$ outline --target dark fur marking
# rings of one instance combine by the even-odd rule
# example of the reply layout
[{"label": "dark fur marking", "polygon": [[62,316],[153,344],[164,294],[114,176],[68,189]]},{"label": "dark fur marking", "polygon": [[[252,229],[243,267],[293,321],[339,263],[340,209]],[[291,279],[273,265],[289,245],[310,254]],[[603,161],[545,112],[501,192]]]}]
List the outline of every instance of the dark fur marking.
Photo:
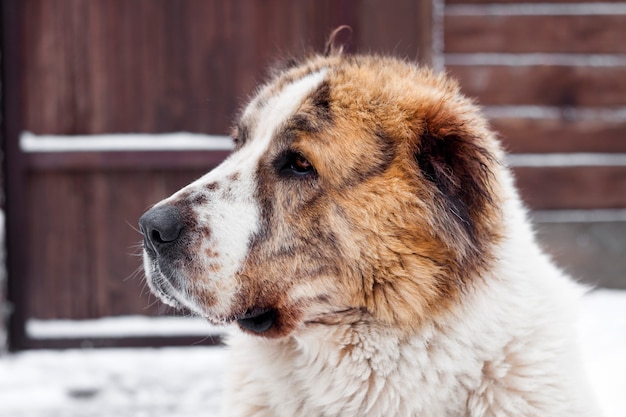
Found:
[{"label": "dark fur marking", "polygon": [[471,241],[477,244],[481,242],[480,231],[477,227],[482,211],[489,205],[493,205],[489,183],[491,174],[487,167],[489,163],[494,163],[494,158],[488,151],[473,142],[460,136],[451,136],[443,138],[438,138],[427,133],[422,136],[418,152],[414,155],[424,177],[435,185],[446,202],[446,206],[453,215],[462,225]]},{"label": "dark fur marking", "polygon": [[316,90],[311,96],[311,99],[315,110],[315,114],[316,118],[319,122],[331,123],[333,119],[331,108],[331,100],[330,83],[325,79],[319,86]]},{"label": "dark fur marking", "polygon": [[215,182],[211,182],[206,185],[205,188],[210,191],[214,191],[218,189],[220,185],[218,184],[220,183],[213,181]]},{"label": "dark fur marking", "polygon": [[285,124],[283,131],[279,136],[290,141],[294,140],[298,133],[319,133],[333,121],[333,118],[330,106],[330,85],[327,81],[323,81],[320,85],[305,101],[305,104],[308,100],[312,105],[312,109],[297,113],[290,118]]},{"label": "dark fur marking", "polygon": [[205,194],[199,193],[198,193],[190,200],[190,204],[197,206],[206,204],[208,202],[208,198]]},{"label": "dark fur marking", "polygon": [[290,119],[287,123],[288,128],[285,130],[293,130],[303,132],[308,132],[312,133],[318,131],[319,127],[315,125],[315,121],[308,115],[302,114],[296,114],[290,118]]},{"label": "dark fur marking", "polygon": [[[366,181],[370,178],[378,176],[384,173],[389,168],[396,156],[396,143],[386,133],[381,130],[374,133],[377,139],[378,150],[374,155],[370,155],[373,161],[370,165],[365,167],[357,164],[352,170],[352,174],[344,181],[342,187],[352,187]],[[336,161],[336,163],[341,163],[341,161]]]},{"label": "dark fur marking", "polygon": [[260,212],[260,225],[259,229],[255,235],[251,237],[251,241],[247,243],[249,247],[253,246],[259,241],[266,239],[269,233],[269,227],[268,223],[273,215],[273,204],[274,196],[272,184],[273,182],[273,177],[272,173],[275,168],[274,168],[273,164],[269,163],[263,158],[262,158],[256,170],[256,178],[257,178],[255,195],[261,209]]},{"label": "dark fur marking", "polygon": [[239,123],[233,130],[232,138],[235,145],[235,150],[240,149],[249,139],[249,130],[247,126],[241,123]]}]

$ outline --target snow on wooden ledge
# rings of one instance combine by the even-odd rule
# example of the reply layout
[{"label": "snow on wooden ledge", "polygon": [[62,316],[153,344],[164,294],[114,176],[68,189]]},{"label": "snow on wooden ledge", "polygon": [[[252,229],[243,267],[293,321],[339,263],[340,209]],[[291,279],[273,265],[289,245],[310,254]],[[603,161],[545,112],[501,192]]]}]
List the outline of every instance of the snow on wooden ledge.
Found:
[{"label": "snow on wooden ledge", "polygon": [[36,135],[29,132],[23,132],[20,137],[20,146],[21,150],[28,153],[39,152],[77,152],[154,151],[180,151],[193,150],[220,151],[233,149],[232,141],[228,136],[210,135],[184,132],[161,134],[113,134],[68,136],[60,135]]},{"label": "snow on wooden ledge", "polygon": [[223,334],[226,328],[211,325],[206,320],[199,317],[176,317],[120,316],[85,320],[69,320],[57,319],[53,320],[29,319],[26,323],[26,333],[28,337],[40,340],[74,338],[117,338],[157,336],[162,337],[185,336],[198,336],[202,337]]}]

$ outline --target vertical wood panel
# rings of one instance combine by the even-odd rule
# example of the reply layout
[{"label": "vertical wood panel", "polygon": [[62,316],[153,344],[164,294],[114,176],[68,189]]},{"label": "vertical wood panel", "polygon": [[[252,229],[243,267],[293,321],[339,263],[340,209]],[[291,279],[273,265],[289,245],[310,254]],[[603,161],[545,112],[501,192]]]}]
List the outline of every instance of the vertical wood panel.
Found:
[{"label": "vertical wood panel", "polygon": [[[398,2],[391,7],[384,7],[376,0],[364,0],[362,6],[361,18],[359,22],[357,43],[363,47],[359,48],[359,52],[391,53],[417,61],[428,59],[426,52],[421,50],[425,40],[420,39],[422,29],[421,25],[413,23],[420,21],[419,16],[422,11],[421,1],[404,2]],[[369,27],[375,30],[362,30]]]},{"label": "vertical wood panel", "polygon": [[201,175],[202,171],[181,171],[107,172],[45,172],[29,175],[29,186],[35,199],[30,201],[29,221],[32,235],[26,237],[31,244],[32,253],[39,258],[32,265],[27,277],[29,300],[28,311],[32,316],[42,318],[96,318],[104,315],[164,313],[170,311],[158,303],[152,303],[141,274],[133,274],[142,263],[137,255],[141,237],[136,228],[137,219],[149,206],[148,202],[156,202],[172,193]]},{"label": "vertical wood panel", "polygon": [[21,92],[22,72],[18,64],[21,60],[23,51],[20,23],[22,19],[20,0],[6,0],[0,3],[0,16],[2,20],[0,27],[0,45],[2,56],[0,60],[0,73],[2,86],[1,105],[2,150],[4,151],[4,167],[6,175],[3,186],[6,198],[5,212],[7,264],[7,301],[12,304],[12,312],[9,318],[9,341],[11,350],[24,346],[26,342],[24,323],[28,314],[26,307],[27,293],[27,286],[23,277],[28,268],[29,243],[22,236],[28,229],[26,206],[27,197],[25,175],[26,160],[20,153],[17,139],[22,128],[23,98]]},{"label": "vertical wood panel", "polygon": [[194,132],[225,133],[229,127],[233,113],[253,90],[268,64],[280,55],[299,54],[306,50],[321,51],[326,38],[333,28],[346,23],[354,26],[353,40],[359,50],[392,53],[412,58],[429,56],[428,45],[419,39],[429,26],[430,16],[424,16],[419,3],[406,0],[400,1],[391,8],[369,0],[306,0],[290,1],[280,0],[228,2],[217,0],[107,0],[73,1],[24,0],[26,19],[23,24],[25,43],[25,128],[35,133],[66,134],[85,134],[109,132],[164,132],[185,130]]}]

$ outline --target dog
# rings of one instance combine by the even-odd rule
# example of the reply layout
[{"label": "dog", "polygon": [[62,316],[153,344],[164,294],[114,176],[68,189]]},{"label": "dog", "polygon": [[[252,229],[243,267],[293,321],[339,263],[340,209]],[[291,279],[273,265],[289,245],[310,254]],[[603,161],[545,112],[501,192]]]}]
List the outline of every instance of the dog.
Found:
[{"label": "dog", "polygon": [[578,357],[575,324],[577,301],[585,290],[561,272],[539,248],[498,139],[473,101],[463,96],[457,83],[445,75],[400,59],[374,55],[351,55],[333,51],[286,62],[274,71],[241,112],[233,132],[234,152],[218,167],[148,210],[139,220],[144,239],[144,265],[150,289],[169,305],[190,310],[216,324],[236,323],[228,342],[230,353],[223,414],[230,416],[371,416],[548,417],[598,416]]}]

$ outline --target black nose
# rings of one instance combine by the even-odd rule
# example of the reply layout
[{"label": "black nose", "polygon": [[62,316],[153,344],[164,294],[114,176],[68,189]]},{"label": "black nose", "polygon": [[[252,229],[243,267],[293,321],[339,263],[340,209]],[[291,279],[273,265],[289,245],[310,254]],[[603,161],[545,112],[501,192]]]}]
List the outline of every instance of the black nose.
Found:
[{"label": "black nose", "polygon": [[159,253],[172,244],[177,241],[180,236],[183,229],[180,212],[174,207],[165,205],[152,208],[142,215],[139,221],[140,229],[144,236],[144,242],[147,249]]}]

